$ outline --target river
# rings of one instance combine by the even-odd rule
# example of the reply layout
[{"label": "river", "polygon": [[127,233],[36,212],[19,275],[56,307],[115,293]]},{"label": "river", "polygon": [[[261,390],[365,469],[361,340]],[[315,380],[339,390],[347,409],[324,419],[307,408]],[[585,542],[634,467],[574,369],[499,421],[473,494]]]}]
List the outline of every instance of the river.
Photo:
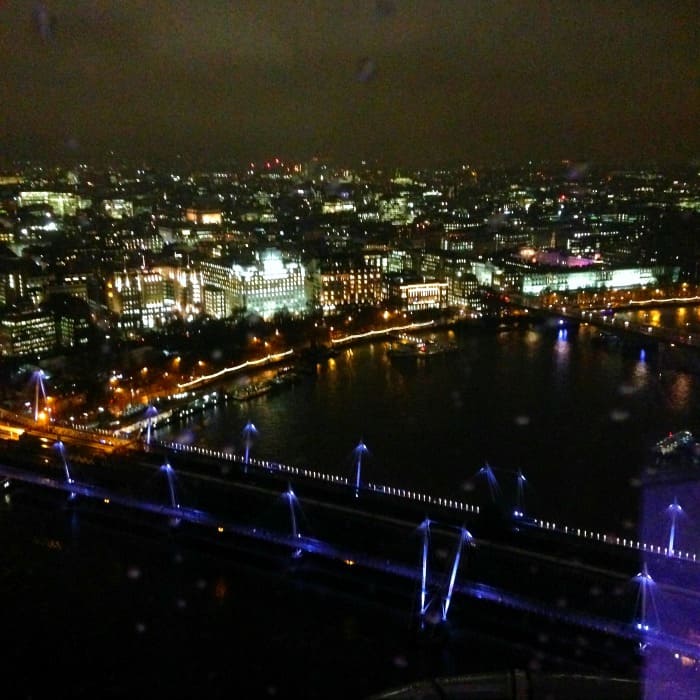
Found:
[{"label": "river", "polygon": [[460,351],[422,359],[388,357],[386,340],[344,348],[338,356],[318,363],[315,373],[282,390],[244,402],[230,402],[186,423],[159,429],[160,439],[191,442],[220,449],[243,450],[243,428],[250,419],[258,430],[250,452],[259,457],[351,477],[354,473],[353,450],[361,439],[370,450],[363,460],[363,480],[480,503],[493,496],[486,482],[476,473],[488,463],[497,479],[501,498],[515,502],[518,469],[526,477],[523,504],[532,516],[626,535],[638,530],[639,476],[654,443],[671,431],[699,428],[700,377],[688,373],[658,369],[656,353],[612,347],[596,342],[600,331],[584,324],[577,330],[514,328],[488,331],[465,326],[438,334],[457,343]]},{"label": "river", "polygon": [[[148,524],[109,518],[100,506],[20,488],[8,491],[0,505],[3,619],[10,647],[6,653],[8,697],[120,697],[156,692],[173,697],[358,698],[405,683],[449,675],[523,668],[529,671],[630,673],[629,658],[585,633],[568,634],[533,619],[525,626],[501,609],[491,612],[461,599],[455,606],[470,612],[471,628],[451,631],[449,639],[424,642],[412,635],[414,604],[397,596],[380,605],[378,591],[329,587],[311,562],[279,559],[258,567],[254,551],[241,559],[158,521]],[[389,357],[384,340],[348,347],[281,389],[244,402],[231,401],[182,423],[158,428],[158,437],[243,452],[243,427],[251,420],[258,430],[250,450],[254,456],[353,477],[353,450],[361,439],[369,448],[362,465],[362,479],[482,504],[493,496],[514,504],[518,469],[526,477],[522,506],[529,515],[634,538],[641,531],[660,543],[669,536],[662,509],[674,493],[664,491],[660,501],[644,501],[639,477],[652,445],[671,430],[699,431],[700,376],[659,367],[657,354],[597,342],[599,330],[586,325],[570,330],[555,327],[488,329],[460,327],[437,334],[458,344],[458,351],[422,359]],[[686,490],[678,495],[689,518],[678,527],[676,547],[689,547],[686,529],[700,518],[695,499]],[[488,463],[497,477],[500,493],[493,492],[477,472]],[[651,530],[641,522],[649,512],[658,518]]]}]

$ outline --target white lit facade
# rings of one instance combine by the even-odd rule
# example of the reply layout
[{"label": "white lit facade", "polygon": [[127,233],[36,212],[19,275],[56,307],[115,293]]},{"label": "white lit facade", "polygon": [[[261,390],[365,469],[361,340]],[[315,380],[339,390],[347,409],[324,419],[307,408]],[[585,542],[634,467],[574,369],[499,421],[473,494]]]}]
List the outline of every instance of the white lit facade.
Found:
[{"label": "white lit facade", "polygon": [[154,266],[153,271],[159,274],[166,282],[166,288],[172,291],[175,309],[184,314],[197,313],[202,307],[203,303],[201,271],[195,270],[192,266],[166,265]]},{"label": "white lit facade", "polygon": [[245,306],[246,312],[260,315],[263,319],[270,319],[278,312],[284,310],[294,315],[303,314],[307,308],[307,300],[305,290],[305,269],[299,261],[285,261],[280,251],[273,249],[269,249],[259,254],[257,264],[246,267],[234,266],[234,271],[242,279],[245,298]]},{"label": "white lit facade", "polygon": [[23,207],[39,205],[46,205],[50,206],[56,216],[74,216],[79,209],[90,206],[92,200],[86,199],[75,193],[67,192],[45,191],[31,191],[21,191],[18,196],[18,202],[19,206]]},{"label": "white lit facade", "polygon": [[133,203],[132,201],[120,198],[116,198],[112,199],[106,199],[102,201],[101,206],[102,212],[108,217],[114,219],[120,219],[133,217],[134,211]]},{"label": "white lit facade", "polygon": [[304,313],[307,309],[307,297],[305,285],[305,268],[300,262],[284,259],[280,251],[275,249],[269,249],[258,254],[256,262],[252,265],[226,264],[222,262],[204,261],[200,264],[204,312],[218,318],[243,312],[258,315],[265,319],[270,319],[278,312],[285,310],[294,315]]},{"label": "white lit facade", "polygon": [[522,280],[522,294],[538,295],[544,291],[561,292],[574,291],[586,289],[624,289],[642,286],[652,286],[657,285],[660,275],[669,276],[672,282],[678,282],[679,268],[652,268],[648,267],[605,269],[592,266],[586,270],[529,272],[524,274]]},{"label": "white lit facade", "polygon": [[448,283],[439,281],[426,279],[420,280],[400,275],[387,275],[384,282],[385,288],[384,296],[389,306],[397,310],[416,311],[446,308],[447,302]]}]

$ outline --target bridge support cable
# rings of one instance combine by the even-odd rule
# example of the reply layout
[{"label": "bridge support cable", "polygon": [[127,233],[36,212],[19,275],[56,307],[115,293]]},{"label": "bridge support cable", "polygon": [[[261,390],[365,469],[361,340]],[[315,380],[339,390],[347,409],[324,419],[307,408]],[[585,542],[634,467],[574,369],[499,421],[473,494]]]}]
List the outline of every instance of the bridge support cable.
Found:
[{"label": "bridge support cable", "polygon": [[429,546],[429,533],[430,521],[427,519],[419,526],[423,533],[422,548],[421,581],[420,604],[419,614],[422,621],[427,611],[428,603],[426,603],[427,593],[428,560]]},{"label": "bridge support cable", "polygon": [[442,622],[446,621],[459,565],[461,554],[465,544],[471,543],[473,538],[470,532],[463,527],[460,532],[459,541],[456,549],[455,556],[450,576],[448,588],[442,606]]},{"label": "bridge support cable", "polygon": [[[177,505],[158,503],[121,493],[102,486],[72,482],[31,472],[0,463],[0,481],[19,481],[41,488],[53,489],[103,502],[105,506],[135,510],[203,526],[215,537],[234,538],[232,544],[243,538],[312,554],[333,561],[395,576],[414,583],[421,577],[421,623],[425,622],[425,615],[431,602],[427,601],[428,575],[428,558],[430,551],[430,533],[435,537],[440,534],[439,524],[426,518],[419,527],[422,532],[422,565],[420,573],[414,564],[380,555],[353,550],[303,535],[293,525],[292,533],[261,529],[250,524],[220,519],[216,514]],[[457,581],[456,573],[464,544],[471,541],[468,531],[463,529],[460,535],[458,553],[453,564],[448,597],[456,593],[578,627],[594,630],[601,633],[635,641],[700,661],[700,645],[692,639],[665,632],[659,629],[658,616],[652,590],[654,583],[645,566],[635,579],[641,585],[638,615],[633,623],[611,619],[572,609],[563,609],[549,602],[537,600],[498,587],[472,581]]]}]

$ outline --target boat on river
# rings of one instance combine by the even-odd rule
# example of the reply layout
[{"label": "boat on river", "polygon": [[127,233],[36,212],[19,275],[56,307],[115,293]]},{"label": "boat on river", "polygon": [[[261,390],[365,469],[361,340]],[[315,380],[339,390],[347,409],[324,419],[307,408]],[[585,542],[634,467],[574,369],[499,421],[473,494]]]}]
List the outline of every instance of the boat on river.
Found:
[{"label": "boat on river", "polygon": [[696,442],[692,433],[687,430],[682,430],[670,434],[666,437],[656,443],[654,450],[657,454],[665,456],[677,453],[685,448],[690,447],[695,448]]},{"label": "boat on river", "polygon": [[270,380],[272,387],[281,387],[295,383],[300,380],[300,376],[293,366],[285,366],[278,370],[272,380]]},{"label": "boat on river", "polygon": [[264,381],[252,382],[247,384],[237,385],[231,392],[229,396],[238,401],[246,401],[261,396],[271,391],[274,385],[272,380],[268,381]]},{"label": "boat on river", "polygon": [[400,358],[418,358],[444,354],[450,352],[456,351],[459,347],[454,343],[445,343],[430,339],[418,338],[407,336],[397,336],[391,343],[386,353],[391,357]]},{"label": "boat on river", "polygon": [[700,480],[700,444],[689,430],[681,430],[672,433],[657,442],[652,448],[650,461],[644,468],[642,474],[642,480],[644,484],[663,482],[695,482]]},{"label": "boat on river", "polygon": [[229,393],[228,397],[238,401],[246,401],[266,394],[274,390],[294,383],[300,379],[299,375],[292,366],[286,366],[281,368],[271,377],[236,385]]}]

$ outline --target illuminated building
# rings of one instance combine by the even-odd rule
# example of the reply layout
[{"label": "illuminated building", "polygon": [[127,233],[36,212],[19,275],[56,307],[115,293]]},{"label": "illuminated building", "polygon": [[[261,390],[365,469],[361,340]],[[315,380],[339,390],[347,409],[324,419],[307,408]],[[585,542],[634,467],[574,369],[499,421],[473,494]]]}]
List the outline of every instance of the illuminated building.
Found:
[{"label": "illuminated building", "polygon": [[[256,255],[256,262],[250,265],[226,264],[222,262],[204,261],[200,263],[204,288],[204,311],[216,317],[229,316],[242,311],[259,315],[265,319],[269,319],[276,313],[284,310],[293,314],[301,314],[307,310],[307,297],[305,285],[305,271],[303,265],[296,261],[284,259],[280,251],[275,249],[268,249]],[[214,292],[220,289],[221,295]]]},{"label": "illuminated building", "polygon": [[67,275],[57,280],[53,283],[48,285],[46,292],[47,298],[52,296],[65,294],[79,298],[88,302],[88,277],[84,274],[77,274],[75,275]]},{"label": "illuminated building", "polygon": [[28,207],[36,205],[48,205],[56,216],[74,216],[79,209],[90,206],[92,200],[86,199],[75,193],[69,192],[45,191],[21,191],[18,196],[18,202],[20,207]]},{"label": "illuminated building", "polygon": [[527,272],[523,275],[521,290],[523,294],[540,295],[543,291],[562,292],[589,289],[624,289],[648,285],[652,286],[658,283],[658,279],[662,277],[676,283],[679,276],[679,268],[649,267],[604,268],[593,267],[582,270],[548,270]]},{"label": "illuminated building", "polygon": [[160,326],[174,310],[173,286],[159,272],[136,270],[115,273],[107,283],[107,307],[118,316],[117,326],[128,332],[144,328],[154,328]]},{"label": "illuminated building", "polygon": [[243,310],[244,306],[244,291],[242,281],[235,271],[234,266],[230,263],[208,260],[199,262],[199,268],[201,272],[202,298],[203,311],[216,318],[222,318],[230,316]]},{"label": "illuminated building", "polygon": [[222,288],[212,285],[205,285],[202,290],[203,296],[203,307],[207,314],[216,318],[224,318],[231,315],[231,310],[227,303],[226,294]]},{"label": "illuminated building", "polygon": [[185,313],[190,313],[200,310],[202,303],[202,277],[201,272],[194,269],[188,262],[186,266],[174,264],[155,265],[152,270],[160,275],[166,282],[168,288],[172,290],[172,298],[177,309]]},{"label": "illuminated building", "polygon": [[266,319],[270,319],[276,312],[285,311],[295,315],[304,313],[307,309],[307,300],[305,290],[305,270],[300,262],[291,260],[285,261],[280,251],[275,249],[268,249],[261,253],[256,264],[246,267],[234,266],[235,273],[242,279],[245,298],[245,308],[247,313],[255,313]]},{"label": "illuminated building", "polygon": [[528,246],[533,244],[532,235],[530,231],[522,229],[518,226],[510,226],[501,228],[493,234],[493,239],[497,250],[515,248],[522,246]]},{"label": "illuminated building", "polygon": [[407,250],[397,248],[390,251],[387,262],[386,272],[391,273],[396,273],[413,272],[416,267],[413,254]]},{"label": "illuminated building", "polygon": [[499,288],[502,286],[504,273],[503,269],[495,265],[491,262],[485,261],[474,261],[471,266],[471,270],[476,277],[479,285],[483,287],[488,287]]},{"label": "illuminated building", "polygon": [[364,266],[378,269],[384,273],[388,271],[388,265],[390,250],[389,246],[383,245],[377,246],[365,246],[361,252]]},{"label": "illuminated building", "polygon": [[53,314],[41,311],[29,311],[25,312],[14,312],[6,314],[0,318],[0,354],[7,356],[37,356],[54,350],[56,343],[56,326]]},{"label": "illuminated building", "polygon": [[383,200],[379,203],[379,220],[392,223],[394,225],[407,225],[413,222],[415,218],[415,213],[413,210],[414,204],[404,195],[399,196]]},{"label": "illuminated building", "polygon": [[133,202],[122,198],[118,199],[106,199],[101,202],[101,209],[105,216],[115,219],[120,219],[133,217],[134,211]]},{"label": "illuminated building", "polygon": [[425,277],[447,282],[447,305],[453,307],[461,307],[480,308],[479,281],[473,271],[473,263],[466,253],[459,250],[441,250],[432,252],[423,252],[420,256],[420,273]]},{"label": "illuminated building", "polygon": [[48,275],[36,264],[32,260],[12,258],[13,259],[0,259],[0,304],[10,305],[18,302],[23,299],[30,299],[33,304],[37,305],[43,301],[45,296],[45,289],[48,283]]},{"label": "illuminated building", "polygon": [[314,296],[314,306],[320,306],[324,314],[331,313],[348,306],[376,306],[381,302],[383,293],[382,281],[383,277],[382,269],[377,266],[364,265],[362,261],[356,260],[349,257],[343,257],[325,261],[321,265],[318,273],[319,277],[318,296]]},{"label": "illuminated building", "polygon": [[355,212],[356,207],[353,201],[341,198],[335,198],[331,199],[328,199],[322,203],[322,214],[331,214]]},{"label": "illuminated building", "polygon": [[203,242],[211,242],[217,239],[218,232],[215,231],[216,226],[200,224],[191,224],[183,225],[176,222],[169,222],[166,224],[158,224],[157,231],[160,238],[164,243],[181,245],[192,248]]},{"label": "illuminated building", "polygon": [[418,257],[418,273],[423,276],[434,278],[444,279],[445,274],[446,256],[440,252],[422,251]]},{"label": "illuminated building", "polygon": [[116,231],[114,235],[114,246],[120,250],[139,252],[146,250],[154,252],[161,252],[164,246],[164,243],[156,228],[151,226],[135,228],[124,228]]},{"label": "illuminated building", "polygon": [[451,271],[446,278],[447,284],[447,304],[451,307],[467,307],[475,309],[479,309],[481,305],[478,280],[473,273],[458,271]]},{"label": "illuminated building", "polygon": [[190,207],[185,210],[185,219],[190,222],[197,224],[208,225],[221,225],[222,221],[222,213],[220,209],[216,208],[210,208]]},{"label": "illuminated building", "polygon": [[[456,231],[442,236],[440,243],[441,250],[448,251],[457,251],[461,252],[472,251],[474,248],[474,240],[466,234],[462,232]],[[445,225],[445,229],[449,230],[448,225]]]},{"label": "illuminated building", "polygon": [[445,308],[447,304],[447,283],[411,275],[399,274],[389,274],[384,277],[384,296],[387,304],[392,308],[409,311],[414,311]]},{"label": "illuminated building", "polygon": [[81,345],[85,345],[89,340],[89,335],[91,331],[91,326],[89,322],[86,318],[77,317],[61,314],[56,317],[56,345],[62,348],[72,348]]}]

